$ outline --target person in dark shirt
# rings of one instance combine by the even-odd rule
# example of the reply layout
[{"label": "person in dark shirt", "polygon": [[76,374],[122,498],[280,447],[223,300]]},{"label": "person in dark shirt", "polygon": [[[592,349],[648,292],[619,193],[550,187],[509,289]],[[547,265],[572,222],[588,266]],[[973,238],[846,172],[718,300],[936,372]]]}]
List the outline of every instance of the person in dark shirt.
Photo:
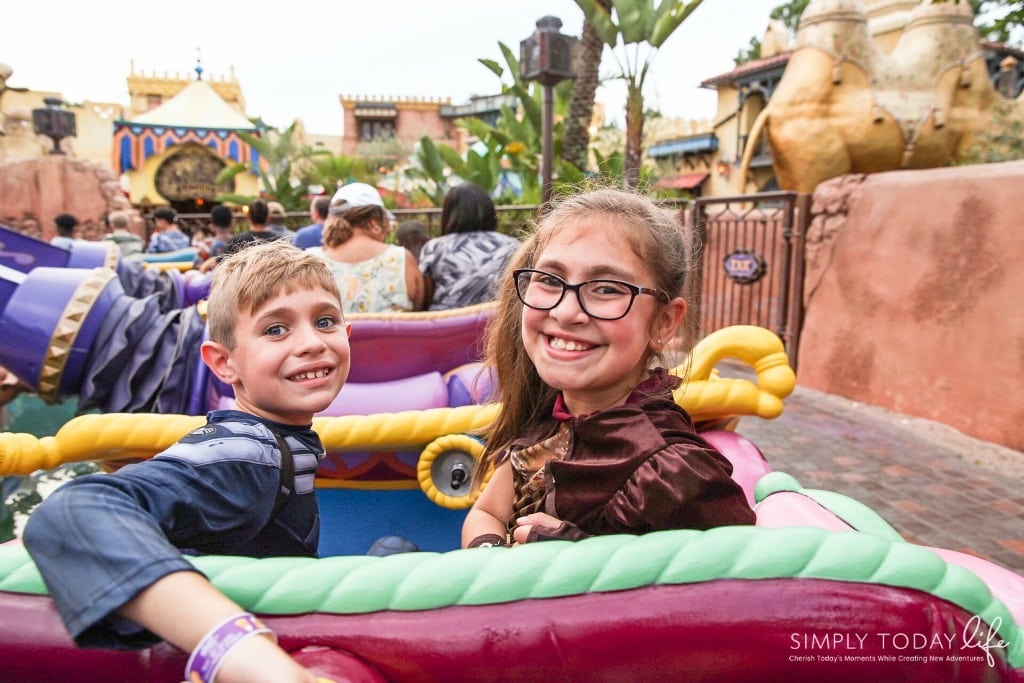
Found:
[{"label": "person in dark shirt", "polygon": [[234,236],[226,243],[221,257],[233,254],[257,242],[271,241],[281,239],[281,234],[270,230],[268,226],[269,214],[268,203],[261,199],[256,199],[249,204],[247,215],[250,227],[248,231]]},{"label": "person in dark shirt", "polygon": [[55,217],[55,225],[57,233],[49,242],[52,245],[67,249],[71,247],[75,240],[74,234],[79,223],[76,217],[70,214],[62,213]]},{"label": "person in dark shirt", "polygon": [[214,234],[197,245],[197,255],[193,267],[203,271],[210,270],[216,263],[216,259],[223,254],[227,243],[233,238],[234,214],[229,206],[219,205],[212,208],[210,212],[210,227]]},{"label": "person in dark shirt", "polygon": [[496,208],[489,194],[477,185],[467,182],[450,189],[444,199],[441,217],[441,235],[427,242],[418,256],[419,267],[424,277],[426,295],[424,304],[428,310],[445,310],[492,301],[496,282],[510,257],[519,246],[519,240],[499,232]]}]

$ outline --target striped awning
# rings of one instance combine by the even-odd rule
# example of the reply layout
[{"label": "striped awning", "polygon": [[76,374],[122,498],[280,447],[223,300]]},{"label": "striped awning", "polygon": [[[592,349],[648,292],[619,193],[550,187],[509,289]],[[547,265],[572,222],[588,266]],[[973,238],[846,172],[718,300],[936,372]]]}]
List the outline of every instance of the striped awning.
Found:
[{"label": "striped awning", "polygon": [[655,183],[655,187],[663,189],[692,189],[702,184],[709,175],[707,172],[702,172],[662,177]]},{"label": "striped awning", "polygon": [[149,125],[117,120],[114,125],[113,148],[113,165],[121,173],[141,168],[148,158],[163,153],[172,146],[193,143],[209,147],[220,157],[233,160],[238,163],[247,163],[254,169],[259,166],[260,154],[241,138],[236,130]]}]

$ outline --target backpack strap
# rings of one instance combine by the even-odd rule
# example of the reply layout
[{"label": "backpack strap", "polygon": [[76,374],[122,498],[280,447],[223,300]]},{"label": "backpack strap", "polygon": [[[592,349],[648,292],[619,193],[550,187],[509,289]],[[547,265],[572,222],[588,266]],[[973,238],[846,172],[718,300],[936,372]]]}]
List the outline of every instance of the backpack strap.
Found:
[{"label": "backpack strap", "polygon": [[273,507],[271,517],[276,516],[288,501],[294,489],[294,480],[295,468],[293,455],[284,437],[276,431],[272,431],[278,444],[281,455],[280,480],[279,490]]}]

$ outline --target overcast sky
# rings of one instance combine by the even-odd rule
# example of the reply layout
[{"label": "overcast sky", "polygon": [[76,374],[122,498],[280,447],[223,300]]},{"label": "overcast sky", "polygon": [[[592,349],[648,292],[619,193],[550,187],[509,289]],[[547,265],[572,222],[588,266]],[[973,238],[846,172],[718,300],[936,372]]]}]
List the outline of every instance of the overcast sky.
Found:
[{"label": "overcast sky", "polygon": [[[311,133],[341,134],[343,126],[339,95],[449,97],[453,104],[465,103],[471,95],[498,93],[501,81],[476,60],[483,57],[505,64],[497,43],[504,42],[518,55],[518,42],[534,32],[536,19],[549,14],[561,18],[564,32],[579,35],[583,16],[573,0],[333,0],[288,0],[279,3],[182,0],[161,3],[120,0],[52,0],[46,3],[8,3],[4,11],[4,39],[0,44],[0,61],[14,68],[9,86],[58,91],[69,101],[128,102],[126,79],[133,59],[137,71],[192,75],[198,48],[206,76],[227,76],[233,66],[250,114],[276,127],[285,127],[295,118],[302,118]],[[783,0],[706,0],[656,53],[645,91],[649,105],[672,117],[711,118],[715,110],[714,93],[697,87],[701,81],[734,68],[732,59],[753,35],[762,35],[771,10]],[[608,116],[621,122],[625,88],[616,83],[601,87],[597,98],[606,104]],[[616,61],[606,51],[601,75],[613,75]]]}]

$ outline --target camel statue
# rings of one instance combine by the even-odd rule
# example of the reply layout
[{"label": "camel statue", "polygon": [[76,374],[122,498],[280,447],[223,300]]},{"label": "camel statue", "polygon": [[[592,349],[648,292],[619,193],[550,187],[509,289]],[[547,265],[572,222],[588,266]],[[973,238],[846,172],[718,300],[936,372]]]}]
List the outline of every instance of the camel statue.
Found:
[{"label": "camel statue", "polygon": [[974,144],[973,134],[991,126],[991,113],[997,105],[1008,104],[1011,118],[1024,120],[1024,101],[1003,98],[991,81],[969,3],[957,0],[923,0],[914,11],[891,55],[881,51],[869,33],[866,14],[860,0],[812,0],[802,15],[793,52],[776,91],[754,123],[740,167],[740,193],[747,191],[747,174],[757,138],[766,133],[780,189],[811,193],[821,181],[849,173],[870,173],[901,169],[920,169],[949,165]]}]

